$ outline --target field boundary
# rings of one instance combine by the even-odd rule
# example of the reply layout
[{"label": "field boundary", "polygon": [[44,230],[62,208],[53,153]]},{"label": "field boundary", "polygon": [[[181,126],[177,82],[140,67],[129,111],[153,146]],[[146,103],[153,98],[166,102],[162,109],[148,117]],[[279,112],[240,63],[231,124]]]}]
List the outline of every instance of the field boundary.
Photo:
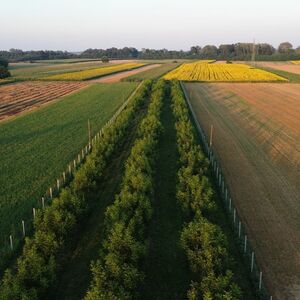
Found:
[{"label": "field boundary", "polygon": [[255,251],[254,251],[248,238],[246,227],[240,217],[231,195],[229,187],[227,184],[217,157],[212,148],[208,138],[205,134],[198,120],[190,102],[188,94],[182,81],[179,81],[183,92],[195,125],[201,141],[204,147],[204,152],[206,152],[211,168],[211,173],[214,179],[219,192],[220,197],[223,203],[224,210],[226,213],[230,224],[233,230],[237,245],[251,279],[256,292],[259,299],[272,300],[273,298],[269,293],[263,278],[263,272],[256,259]]},{"label": "field boundary", "polygon": [[32,210],[28,217],[18,221],[15,226],[16,230],[4,236],[0,237],[0,274],[3,272],[10,259],[16,255],[22,244],[25,238],[31,235],[33,228],[33,223],[37,209],[45,209],[46,206],[50,205],[53,199],[58,196],[62,188],[68,186],[72,179],[76,170],[80,167],[85,160],[86,157],[91,151],[95,142],[102,136],[107,127],[111,125],[118,116],[126,107],[141,87],[143,83],[142,81],[129,96],[126,101],[122,104],[114,114],[93,137],[90,137],[88,144],[84,147],[82,149],[66,167],[65,169],[49,187],[43,196],[37,200],[36,205],[32,207]]}]

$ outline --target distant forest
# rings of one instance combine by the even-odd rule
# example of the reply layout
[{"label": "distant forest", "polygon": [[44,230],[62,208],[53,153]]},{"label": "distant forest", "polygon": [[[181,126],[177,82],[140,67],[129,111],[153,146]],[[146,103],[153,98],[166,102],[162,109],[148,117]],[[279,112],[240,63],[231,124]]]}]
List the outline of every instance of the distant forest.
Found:
[{"label": "distant forest", "polygon": [[17,49],[11,49],[8,51],[0,51],[0,58],[8,60],[9,62],[28,61],[62,59],[75,58],[92,59],[101,59],[106,56],[109,59],[208,59],[231,60],[250,60],[255,52],[255,60],[293,60],[300,59],[300,47],[294,48],[290,42],[283,42],[276,50],[272,45],[265,43],[256,44],[250,43],[222,44],[218,47],[213,45],[207,45],[203,47],[197,46],[193,46],[187,51],[180,50],[182,51],[162,49],[158,50],[152,49],[143,49],[140,51],[132,47],[101,49],[88,49],[79,54],[77,54],[65,51],[24,51]]}]

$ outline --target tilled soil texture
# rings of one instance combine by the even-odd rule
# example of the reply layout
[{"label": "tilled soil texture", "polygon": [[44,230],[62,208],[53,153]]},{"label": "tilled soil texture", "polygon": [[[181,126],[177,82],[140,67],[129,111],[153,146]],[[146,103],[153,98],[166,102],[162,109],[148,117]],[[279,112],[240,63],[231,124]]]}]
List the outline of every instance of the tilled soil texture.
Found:
[{"label": "tilled soil texture", "polygon": [[192,105],[207,135],[209,135],[211,123],[214,127],[213,140],[213,147],[219,159],[233,198],[237,207],[238,212],[245,224],[251,243],[255,250],[257,259],[263,271],[263,277],[274,299],[300,299],[300,151],[300,84],[270,84],[266,83],[258,84],[210,84],[188,83],[186,85]]},{"label": "tilled soil texture", "polygon": [[161,66],[160,64],[151,64],[153,65],[148,65],[135,69],[127,71],[121,72],[119,72],[115,74],[104,76],[96,79],[90,80],[90,82],[107,83],[112,83],[121,81],[121,79],[137,74],[141,72],[145,71]]},{"label": "tilled soil texture", "polygon": [[31,110],[57,98],[70,94],[89,85],[89,83],[85,82],[24,82],[0,86],[0,121],[16,115],[21,113],[25,111]]},{"label": "tilled soil texture", "polygon": [[271,68],[288,72],[298,74],[300,74],[300,65],[293,64],[288,62],[256,62],[256,64],[259,68],[259,66],[264,67]]}]

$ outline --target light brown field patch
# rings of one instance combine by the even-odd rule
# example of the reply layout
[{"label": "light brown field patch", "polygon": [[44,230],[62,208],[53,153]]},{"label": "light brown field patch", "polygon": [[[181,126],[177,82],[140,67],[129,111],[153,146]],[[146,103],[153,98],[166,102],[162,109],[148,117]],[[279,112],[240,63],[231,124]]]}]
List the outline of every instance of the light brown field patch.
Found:
[{"label": "light brown field patch", "polygon": [[4,85],[0,86],[0,121],[19,114],[25,111],[31,110],[45,104],[58,98],[72,93],[89,85],[87,82],[42,82],[34,81],[32,82],[23,82],[11,84]]},{"label": "light brown field patch", "polygon": [[213,146],[218,156],[233,198],[237,206],[239,215],[246,225],[248,235],[255,250],[258,261],[263,270],[263,276],[274,299],[300,299],[299,287],[300,283],[300,137],[300,84],[271,84],[267,83],[257,84],[208,84],[186,83],[186,87],[193,107],[207,135],[209,135],[210,125],[214,124],[214,142]]},{"label": "light brown field patch", "polygon": [[141,72],[145,71],[161,66],[161,64],[151,64],[153,65],[148,65],[131,70],[122,72],[119,72],[115,74],[104,76],[103,77],[91,80],[90,79],[91,82],[106,83],[112,83],[121,81],[121,79],[137,74]]},{"label": "light brown field patch", "polygon": [[256,62],[257,67],[258,66],[271,68],[288,72],[298,74],[300,74],[300,65],[296,65],[289,62]]}]

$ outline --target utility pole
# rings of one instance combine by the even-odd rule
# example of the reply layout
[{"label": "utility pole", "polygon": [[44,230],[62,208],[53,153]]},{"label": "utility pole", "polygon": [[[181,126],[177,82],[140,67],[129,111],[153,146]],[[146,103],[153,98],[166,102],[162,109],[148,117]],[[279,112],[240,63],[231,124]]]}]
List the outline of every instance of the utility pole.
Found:
[{"label": "utility pole", "polygon": [[252,53],[252,60],[251,58],[253,66],[255,67],[255,60],[256,50],[255,39],[253,40]]},{"label": "utility pole", "polygon": [[91,145],[91,130],[90,121],[88,118],[88,133],[89,141],[89,145]]}]

